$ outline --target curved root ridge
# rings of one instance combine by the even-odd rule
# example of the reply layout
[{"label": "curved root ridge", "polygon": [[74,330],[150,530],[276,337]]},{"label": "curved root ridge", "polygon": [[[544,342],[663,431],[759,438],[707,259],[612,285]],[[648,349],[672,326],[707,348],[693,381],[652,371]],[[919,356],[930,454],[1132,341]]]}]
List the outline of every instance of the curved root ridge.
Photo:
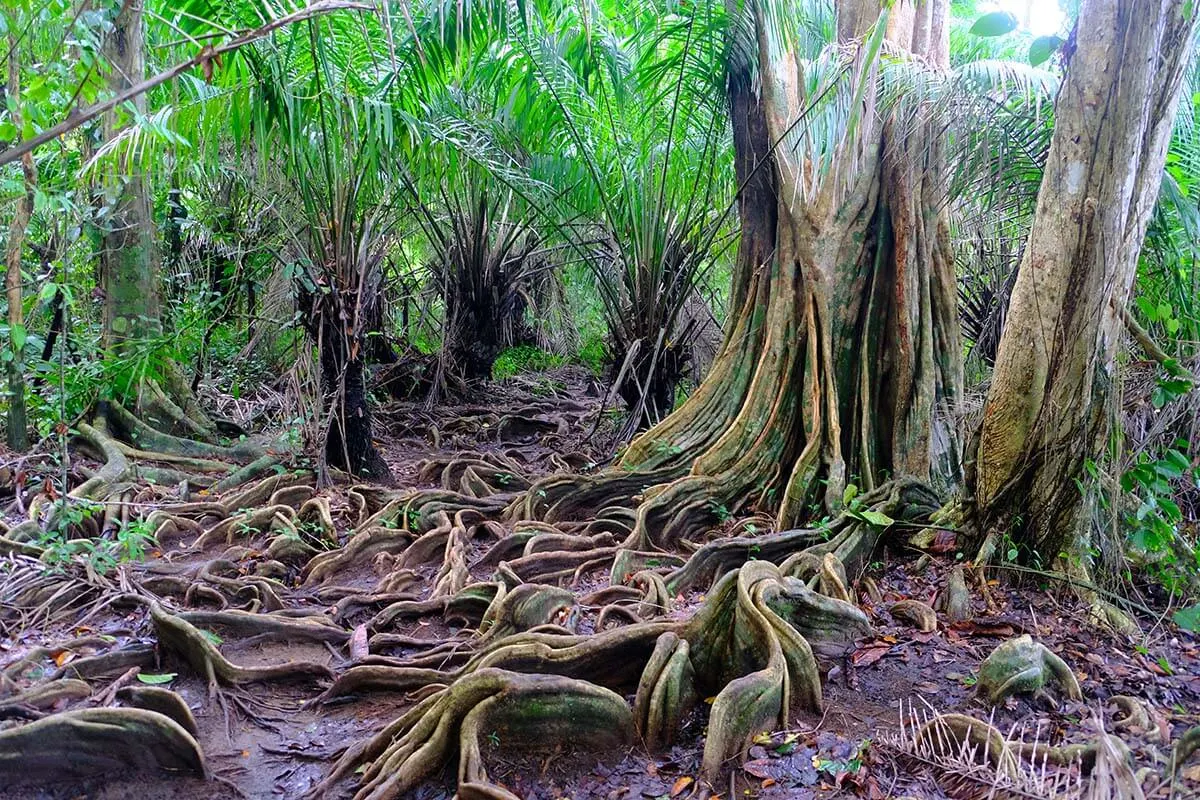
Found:
[{"label": "curved root ridge", "polygon": [[[489,750],[566,742],[596,750],[638,743],[652,751],[670,747],[703,698],[713,697],[703,752],[702,776],[715,783],[761,731],[785,728],[793,711],[821,709],[820,663],[843,657],[872,627],[848,594],[846,574],[869,557],[881,534],[860,515],[843,515],[825,529],[758,534],[761,518],[735,525],[733,537],[697,539],[689,523],[649,535],[639,497],[667,474],[607,473],[597,480],[561,475],[535,481],[504,453],[427,462],[421,469],[442,488],[411,493],[362,485],[348,490],[350,531],[309,475],[285,472],[154,510],[145,518],[168,557],[123,571],[113,580],[79,572],[48,576],[13,544],[10,579],[0,585],[1,621],[13,614],[78,622],[114,603],[142,608],[168,666],[205,680],[211,698],[250,715],[247,684],[288,680],[320,685],[319,702],[347,702],[379,692],[406,692],[408,707],[379,733],[350,747],[310,795],[334,795],[353,782],[359,799],[402,797],[456,758],[460,797],[512,797],[488,778]],[[79,768],[96,772],[109,763],[92,741],[125,742],[113,750],[140,748],[134,763],[204,774],[190,710],[171,691],[124,685],[110,694],[133,708],[58,712],[1,735],[19,753],[40,726],[87,753]],[[916,484],[895,483],[867,495],[863,506],[899,519],[920,521],[928,511],[928,494]],[[151,664],[156,650],[98,644],[97,661],[77,659],[68,680]],[[281,642],[306,654],[244,659],[243,648]],[[216,456],[207,451],[186,455],[197,469]],[[88,688],[62,683],[73,699]],[[112,447],[115,464],[127,453]]]}]

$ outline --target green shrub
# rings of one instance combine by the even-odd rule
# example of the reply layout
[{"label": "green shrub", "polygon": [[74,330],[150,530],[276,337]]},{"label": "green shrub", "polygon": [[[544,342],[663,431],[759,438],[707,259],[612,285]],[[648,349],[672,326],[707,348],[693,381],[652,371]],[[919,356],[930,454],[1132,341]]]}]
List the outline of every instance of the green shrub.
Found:
[{"label": "green shrub", "polygon": [[493,380],[500,381],[510,378],[518,374],[543,371],[564,365],[567,360],[561,356],[547,352],[536,347],[527,345],[521,345],[508,348],[499,355],[493,365],[492,370]]},{"label": "green shrub", "polygon": [[597,376],[602,375],[607,364],[607,351],[602,334],[586,337],[573,360],[592,371]]}]

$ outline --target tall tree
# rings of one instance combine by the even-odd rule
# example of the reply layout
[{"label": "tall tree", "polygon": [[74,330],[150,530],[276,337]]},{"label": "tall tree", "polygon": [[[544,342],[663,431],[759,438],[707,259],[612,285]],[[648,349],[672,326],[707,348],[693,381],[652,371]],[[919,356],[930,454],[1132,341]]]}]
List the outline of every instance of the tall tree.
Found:
[{"label": "tall tree", "polygon": [[[880,102],[879,55],[884,47],[912,63],[936,70],[948,68],[948,3],[944,0],[902,1],[842,0],[836,4],[836,47],[803,53],[796,32],[763,0],[752,4],[752,45],[734,48],[729,85],[742,233],[730,306],[732,323],[708,377],[681,409],[631,444],[614,479],[621,486],[629,470],[675,480],[648,492],[639,510],[638,532],[661,546],[711,523],[720,510],[748,501],[779,509],[779,525],[789,526],[817,508],[837,509],[849,482],[868,489],[895,474],[929,478],[934,455],[934,412],[939,403],[957,404],[962,384],[954,275],[943,205],[943,159],[934,124],[918,111],[885,110]],[[546,502],[583,503],[591,496],[567,492]],[[823,5],[811,2],[802,12],[818,18]]]},{"label": "tall tree", "polygon": [[[119,352],[132,342],[140,342],[161,334],[159,276],[148,187],[139,167],[123,153],[119,153],[105,188],[109,210],[105,217],[103,242],[100,257],[100,277],[104,300],[103,336],[105,346]],[[109,68],[108,91],[116,94],[142,81],[145,74],[145,53],[143,7],[141,0],[124,0],[106,39],[103,52]],[[129,121],[128,109],[139,115],[146,114],[146,94],[140,94],[128,102],[126,109],[117,109],[103,116],[103,137],[108,141],[119,135]]]},{"label": "tall tree", "polygon": [[[37,183],[37,169],[31,153],[25,153],[21,160],[24,191],[17,201],[17,207],[10,226],[6,248],[6,289],[11,357],[7,364],[9,395],[7,427],[7,444],[16,451],[28,450],[27,407],[22,353],[25,339],[22,287],[22,256],[25,237],[34,208]],[[19,134],[23,127],[20,93],[19,39],[11,32],[8,38],[8,53],[6,95],[13,125]]]},{"label": "tall tree", "polygon": [[317,348],[322,396],[321,465],[335,466],[357,476],[388,480],[391,473],[373,441],[368,362],[383,321],[382,270],[397,219],[398,180],[391,179],[399,145],[370,88],[346,78],[335,20],[310,20],[305,24],[307,47],[265,48],[249,61],[257,76],[256,136],[270,136],[295,200],[296,240],[301,257],[294,272],[303,324]]},{"label": "tall tree", "polygon": [[1056,107],[1054,132],[1032,227],[1016,279],[984,412],[976,461],[976,503],[984,531],[1009,535],[1046,559],[1052,559],[1074,542],[1086,523],[1081,485],[1086,461],[1102,454],[1109,430],[1107,404],[1114,389],[1113,362],[1122,334],[1121,311],[1129,298],[1143,239],[1157,198],[1175,113],[1196,23],[1195,3],[1187,0],[1084,0]]},{"label": "tall tree", "polygon": [[[149,181],[128,148],[115,147],[104,180],[103,235],[100,256],[100,287],[103,294],[103,346],[119,361],[133,366],[127,373],[130,385],[124,388],[136,392],[135,409],[151,423],[170,432],[201,439],[215,439],[216,426],[199,407],[178,366],[170,358],[156,357],[150,371],[145,345],[162,336],[161,269],[155,241],[156,230],[152,214]],[[124,0],[103,43],[103,54],[108,68],[107,89],[114,96],[142,82],[146,74],[144,0]],[[105,141],[110,143],[146,114],[147,96],[141,92],[124,105],[104,114],[102,130]]]}]

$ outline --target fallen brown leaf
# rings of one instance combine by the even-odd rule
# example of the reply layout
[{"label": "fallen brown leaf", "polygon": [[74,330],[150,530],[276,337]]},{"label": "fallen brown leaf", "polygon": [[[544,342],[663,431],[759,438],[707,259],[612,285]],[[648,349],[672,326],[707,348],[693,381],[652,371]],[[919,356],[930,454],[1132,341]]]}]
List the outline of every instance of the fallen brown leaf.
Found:
[{"label": "fallen brown leaf", "polygon": [[856,651],[851,658],[851,662],[856,666],[862,667],[871,665],[883,658],[891,649],[891,645],[884,645],[866,648]]}]

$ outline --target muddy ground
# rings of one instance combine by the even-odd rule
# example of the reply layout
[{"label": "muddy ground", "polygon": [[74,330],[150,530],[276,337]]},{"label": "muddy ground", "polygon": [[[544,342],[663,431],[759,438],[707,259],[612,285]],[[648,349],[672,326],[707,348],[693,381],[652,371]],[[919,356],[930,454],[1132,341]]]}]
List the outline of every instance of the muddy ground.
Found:
[{"label": "muddy ground", "polygon": [[[619,752],[580,752],[570,741],[538,742],[535,750],[496,731],[483,749],[491,779],[523,798],[676,798],[711,793],[727,798],[938,797],[980,796],[980,787],[903,753],[902,717],[953,711],[989,718],[1003,731],[1053,744],[1091,741],[1099,724],[1128,743],[1137,765],[1163,770],[1173,740],[1200,721],[1200,643],[1161,617],[1138,616],[1139,636],[1119,636],[1088,621],[1087,607],[1063,583],[997,570],[986,596],[973,591],[973,619],[923,633],[888,613],[893,601],[912,598],[934,604],[957,557],[953,549],[929,559],[904,549],[878,551],[856,583],[858,599],[876,630],[844,657],[823,664],[825,712],[796,715],[787,731],[766,732],[720,784],[707,787],[699,778],[707,708],[702,702],[669,752],[652,755],[637,747]],[[157,774],[111,774],[101,780],[0,787],[0,798],[294,798],[314,787],[345,748],[376,733],[413,704],[412,695],[374,691],[318,702],[329,679],[272,681],[222,690],[218,699],[196,670],[160,645],[144,604],[103,601],[102,593],[91,595],[68,612],[42,616],[0,610],[0,732],[67,709],[120,703],[113,689],[153,682],[179,693],[193,713],[200,743],[214,781]],[[391,406],[379,415],[383,451],[400,489],[438,487],[428,462],[468,452],[502,458],[526,479],[563,469],[588,470],[608,456],[597,392],[579,374],[567,371],[497,390],[487,402],[428,411],[419,405]],[[320,664],[336,677],[362,658],[348,637],[378,611],[378,604],[338,604],[356,592],[371,594],[391,567],[385,554],[316,585],[306,585],[300,562],[273,578],[282,607],[275,614],[326,618],[346,635],[336,642],[279,641],[212,627],[205,633],[228,659],[244,666],[301,662]],[[1011,700],[992,710],[974,694],[979,664],[998,644],[1026,632],[1066,660],[1081,682],[1083,702],[1052,696]],[[217,561],[237,575],[252,575],[264,560],[271,536],[249,531],[196,548],[188,535],[156,543],[145,563],[122,568],[144,586],[170,575],[203,585]],[[463,623],[431,613],[397,621],[370,643],[370,657],[387,660],[422,651],[419,642],[471,637]],[[89,683],[91,694],[24,713],[3,705],[19,693],[44,682],[77,676]],[[339,545],[348,541],[360,520],[346,482],[319,491],[328,500]],[[177,610],[239,608],[238,596],[198,590],[165,596]],[[1149,727],[1129,729],[1108,699],[1119,694],[1140,698],[1152,711]],[[607,568],[562,578],[561,583],[582,599],[608,584]],[[472,580],[487,581],[495,568],[486,558],[491,540],[473,540],[467,554]],[[424,800],[454,796],[454,763],[411,795]],[[415,601],[429,596],[440,565],[421,566],[403,591]],[[1185,767],[1174,797],[1200,797],[1200,757]],[[582,634],[598,629],[597,608],[581,600],[571,624]],[[32,566],[12,557],[0,563],[0,580],[11,586]],[[684,619],[704,598],[696,591],[676,598],[672,614]],[[1147,797],[1171,797],[1168,785],[1146,779]],[[340,796],[353,796],[355,780],[339,785]],[[873,578],[881,593],[867,592],[866,577]]]}]

